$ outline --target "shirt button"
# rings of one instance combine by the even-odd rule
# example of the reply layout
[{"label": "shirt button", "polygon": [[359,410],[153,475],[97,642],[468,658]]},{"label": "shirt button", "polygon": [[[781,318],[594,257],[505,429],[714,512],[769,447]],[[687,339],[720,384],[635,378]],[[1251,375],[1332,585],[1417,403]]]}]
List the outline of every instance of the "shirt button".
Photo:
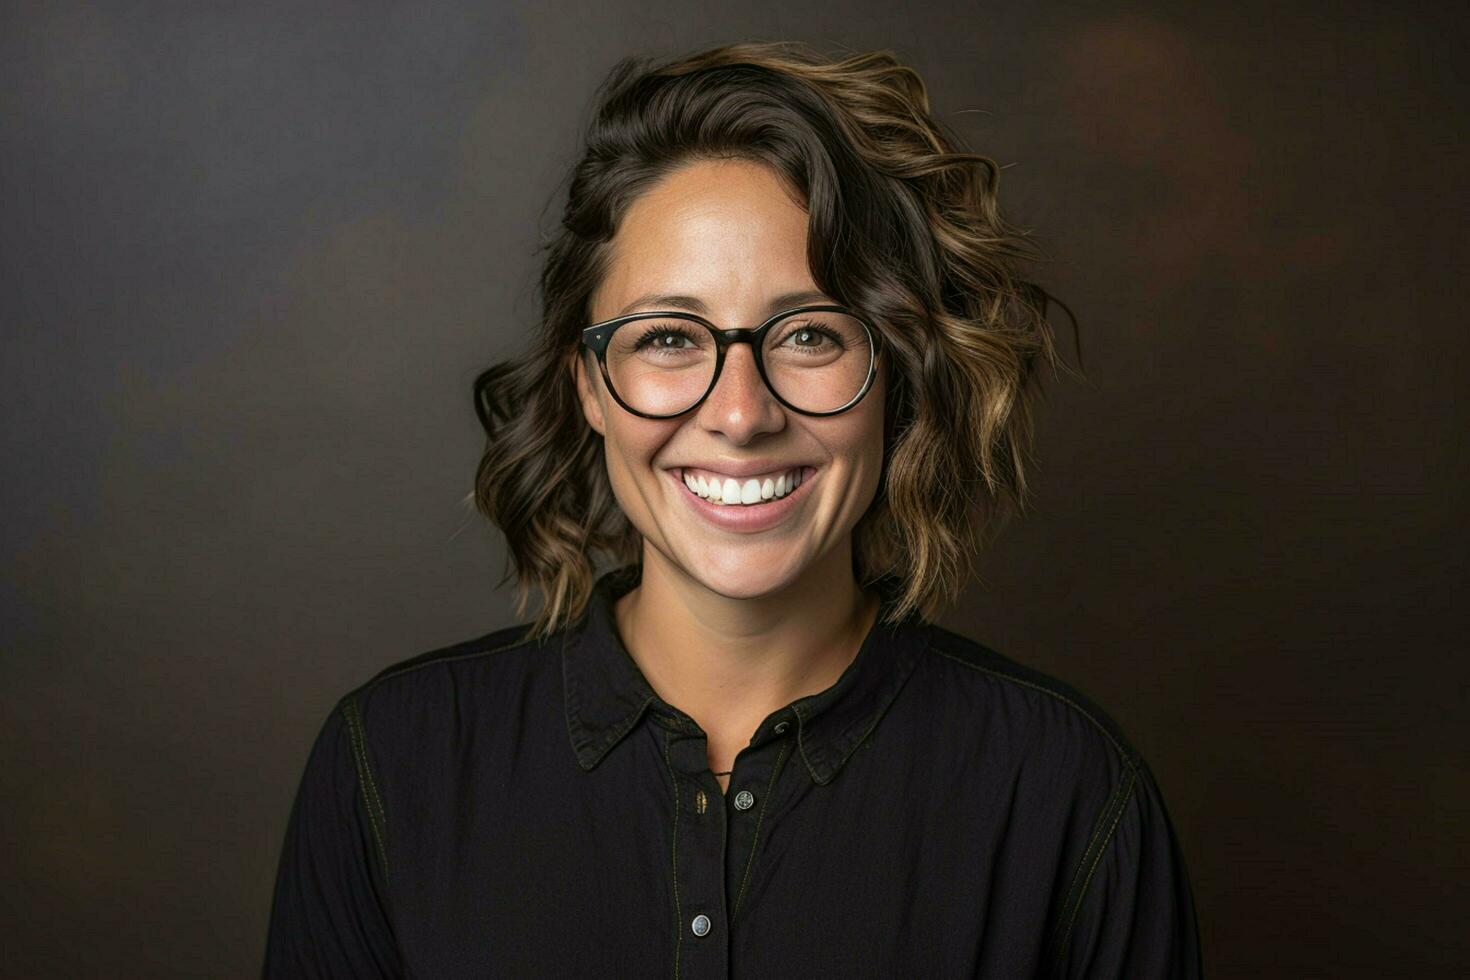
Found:
[{"label": "shirt button", "polygon": [[754,796],[747,790],[743,790],[738,793],[734,799],[734,805],[739,810],[747,810],[754,804]]},{"label": "shirt button", "polygon": [[693,919],[691,925],[693,933],[698,936],[704,936],[709,932],[711,924],[709,919],[706,915],[700,914]]},{"label": "shirt button", "polygon": [[789,726],[787,721],[781,721],[775,725],[773,730],[777,735],[785,732]]}]

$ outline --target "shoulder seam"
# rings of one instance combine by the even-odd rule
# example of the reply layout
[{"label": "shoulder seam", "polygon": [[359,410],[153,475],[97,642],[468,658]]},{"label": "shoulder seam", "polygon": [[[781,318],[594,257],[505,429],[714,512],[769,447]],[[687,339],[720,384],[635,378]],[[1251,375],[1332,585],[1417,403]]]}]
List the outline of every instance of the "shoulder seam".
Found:
[{"label": "shoulder seam", "polygon": [[1125,747],[1107,727],[1100,722],[1085,708],[1064,694],[1031,681],[973,663],[935,646],[931,643],[928,648],[933,652],[973,670],[1041,692],[1066,704],[1078,713],[1107,738],[1124,763],[1124,767],[1131,773],[1135,766],[1134,752]]},{"label": "shoulder seam", "polygon": [[525,632],[514,641],[494,648],[439,658],[432,658],[419,663],[388,669],[371,678],[343,696],[338,705],[347,727],[359,786],[371,829],[384,883],[390,881],[387,848],[388,818],[368,754],[366,727],[360,701],[384,681],[430,666],[472,659],[509,651],[534,642]]},{"label": "shoulder seam", "polygon": [[417,663],[388,668],[365,682],[351,692],[350,697],[369,693],[382,682],[428,667],[489,656],[510,651],[534,642],[529,636],[523,634],[520,638],[509,644],[486,650],[479,650],[457,655],[430,659]]},{"label": "shoulder seam", "polygon": [[385,810],[373,776],[367,752],[365,728],[355,692],[343,698],[341,709],[348,728],[357,776],[378,854],[385,886],[390,878],[386,848],[387,819]]},{"label": "shoulder seam", "polygon": [[[1103,810],[1088,849],[1081,858],[1066,900],[1056,926],[1054,949],[1048,959],[1056,972],[1060,970],[1079,912],[1103,855],[1114,838],[1123,813],[1133,796],[1137,783],[1137,771],[1131,768],[1126,772],[1108,805]],[[1086,877],[1078,882],[1084,868],[1088,869]]]},{"label": "shoulder seam", "polygon": [[1133,795],[1138,776],[1138,761],[1135,753],[1124,746],[1112,732],[1084,707],[1062,693],[1032,681],[973,663],[931,644],[929,650],[959,664],[996,678],[1038,691],[1062,702],[1078,713],[1107,738],[1122,761],[1123,770],[1119,781],[1100,813],[1087,847],[1080,858],[1054,928],[1051,950],[1045,959],[1059,972],[1081,906],[1104,853],[1111,842],[1126,805]]}]

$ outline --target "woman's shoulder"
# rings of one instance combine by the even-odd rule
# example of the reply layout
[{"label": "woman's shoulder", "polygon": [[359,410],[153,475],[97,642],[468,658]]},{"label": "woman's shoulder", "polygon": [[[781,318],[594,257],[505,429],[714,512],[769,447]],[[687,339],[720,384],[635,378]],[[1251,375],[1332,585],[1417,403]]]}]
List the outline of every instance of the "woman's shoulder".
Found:
[{"label": "woman's shoulder", "polygon": [[551,659],[546,638],[533,638],[529,624],[519,624],[497,629],[470,639],[430,649],[389,664],[340,697],[338,708],[345,713],[382,716],[431,715],[468,698],[494,698],[497,691],[508,687],[499,680],[525,677],[544,668]]},{"label": "woman's shoulder", "polygon": [[956,727],[987,739],[1004,738],[1008,745],[1025,748],[1049,765],[1071,764],[1126,771],[1142,765],[1142,758],[1119,723],[1104,708],[1077,687],[1063,679],[1020,662],[971,637],[932,623],[927,629],[930,673],[938,689],[953,692],[945,700],[955,708],[948,716]]},{"label": "woman's shoulder", "polygon": [[1035,873],[1044,866],[1055,870],[1061,914],[1052,932],[1054,957],[1066,975],[1092,975],[1100,962],[1112,961],[1128,976],[1200,976],[1198,929],[1186,862],[1163,794],[1151,768],[1110,713],[1071,683],[1012,659],[969,637],[943,628],[930,628],[926,697],[946,707],[942,714],[959,748],[949,754],[950,768],[964,771],[963,785],[976,787],[978,812],[993,812],[999,795],[1009,814],[1022,814],[1013,839],[1031,842],[1023,864]]}]

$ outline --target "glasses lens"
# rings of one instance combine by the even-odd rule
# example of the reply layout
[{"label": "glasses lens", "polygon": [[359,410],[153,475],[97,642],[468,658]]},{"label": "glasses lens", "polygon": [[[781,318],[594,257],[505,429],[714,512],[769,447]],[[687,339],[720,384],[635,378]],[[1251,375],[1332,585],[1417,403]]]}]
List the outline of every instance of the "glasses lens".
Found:
[{"label": "glasses lens", "polygon": [[873,362],[872,340],[863,322],[850,314],[827,311],[809,311],[794,314],[772,325],[766,335],[762,355],[766,373],[773,389],[786,401],[800,409],[811,412],[830,412],[846,406],[862,391]]},{"label": "glasses lens", "polygon": [[717,360],[717,350],[713,335],[699,322],[676,317],[656,317],[622,323],[613,333],[606,351],[606,364],[612,385],[621,399],[637,411],[653,415],[673,415],[687,410],[706,392],[713,377]]},{"label": "glasses lens", "polygon": [[[872,339],[862,321],[849,314],[826,311],[810,311],[793,314],[773,324],[765,335],[762,356],[772,389],[789,404],[808,412],[831,412],[848,405],[862,390],[873,363]],[[635,410],[651,415],[675,415],[690,409],[709,389],[718,358],[714,336],[702,323],[673,315],[629,321],[617,327],[606,350],[606,364],[612,385],[621,399]]]}]

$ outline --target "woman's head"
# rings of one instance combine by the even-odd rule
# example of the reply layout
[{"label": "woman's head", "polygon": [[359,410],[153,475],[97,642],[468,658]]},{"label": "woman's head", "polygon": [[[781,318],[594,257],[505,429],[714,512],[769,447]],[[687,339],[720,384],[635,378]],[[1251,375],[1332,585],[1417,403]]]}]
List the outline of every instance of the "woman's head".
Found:
[{"label": "woman's head", "polygon": [[[1033,363],[1039,354],[1055,363],[1042,290],[1017,278],[1013,263],[1033,253],[997,212],[994,163],[965,151],[931,115],[919,77],[885,52],[828,61],[799,44],[729,45],[660,66],[627,58],[606,81],[572,179],[561,229],[549,243],[541,280],[543,321],[532,351],[480,375],[476,406],[489,437],[475,482],[477,505],[507,534],[522,608],[537,588],[546,598],[535,627],[544,634],[579,614],[587,601],[599,552],[620,563],[640,560],[644,543],[726,595],[758,595],[789,581],[818,559],[850,546],[853,574],[864,584],[892,574],[900,586],[892,615],[933,614],[961,588],[986,529],[1012,505],[1025,505]],[[816,418],[787,410],[762,386],[748,345],[731,345],[720,381],[697,409],[672,419],[650,420],[627,413],[609,398],[581,332],[651,292],[695,295],[719,328],[751,327],[768,317],[772,299],[797,290],[851,309],[879,333],[880,371],[869,393],[846,413]],[[811,466],[819,475],[778,527],[746,536],[702,522],[669,468],[754,461]]]},{"label": "woman's head", "polygon": [[[782,318],[759,345],[775,391],[761,378],[752,344],[730,345],[713,388],[705,388],[717,362],[711,335],[695,321],[664,318],[632,321],[616,329],[607,356],[615,367],[601,372],[590,351],[574,363],[584,415],[602,439],[608,474],[620,508],[645,542],[644,558],[657,557],[719,594],[747,599],[787,589],[803,572],[848,574],[850,533],[875,496],[883,458],[884,388],[881,373],[864,392],[874,353],[867,332],[856,316],[810,314]],[[814,283],[807,264],[807,214],[803,201],[766,164],[739,158],[693,159],[640,194],[623,214],[600,282],[590,301],[590,317],[600,323],[632,312],[693,307],[719,328],[750,327],[793,308],[835,302]],[[609,379],[627,401],[635,393],[708,393],[693,409],[668,418],[646,418],[625,409],[607,388]],[[815,408],[851,407],[837,414],[816,416],[794,411],[775,396],[800,404],[816,390],[838,386],[843,394]]]}]

